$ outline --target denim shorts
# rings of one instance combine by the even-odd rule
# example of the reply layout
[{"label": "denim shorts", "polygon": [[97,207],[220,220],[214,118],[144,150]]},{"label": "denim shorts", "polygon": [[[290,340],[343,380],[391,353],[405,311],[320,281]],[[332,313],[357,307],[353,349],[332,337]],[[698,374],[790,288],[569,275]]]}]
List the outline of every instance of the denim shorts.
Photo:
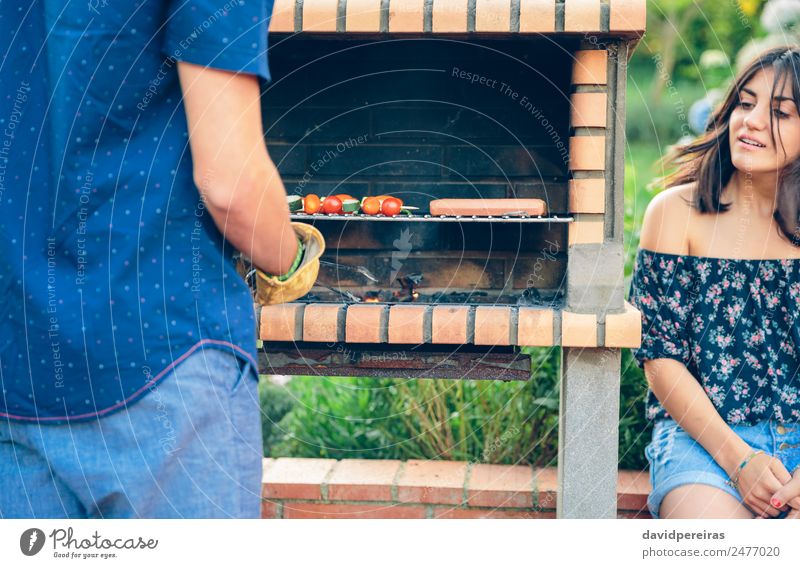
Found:
[{"label": "denim shorts", "polygon": [[258,373],[252,364],[230,352],[214,348],[199,348],[152,386],[148,393],[127,408],[96,420],[59,425],[0,421],[0,518],[260,518],[263,445],[257,387]]},{"label": "denim shorts", "polygon": [[[724,483],[729,479],[725,470],[720,467],[706,450],[678,425],[674,419],[661,419],[654,424],[652,440],[645,450],[650,467],[650,481],[652,489],[647,504],[653,518],[657,518],[661,502],[668,493],[679,486],[690,484],[702,484],[719,488],[742,502],[742,498],[737,490]],[[800,464],[800,423],[782,424],[772,420],[764,420],[755,425],[732,425],[731,429],[755,450],[760,450],[779,459],[791,474]],[[788,511],[777,517],[784,518]]]}]

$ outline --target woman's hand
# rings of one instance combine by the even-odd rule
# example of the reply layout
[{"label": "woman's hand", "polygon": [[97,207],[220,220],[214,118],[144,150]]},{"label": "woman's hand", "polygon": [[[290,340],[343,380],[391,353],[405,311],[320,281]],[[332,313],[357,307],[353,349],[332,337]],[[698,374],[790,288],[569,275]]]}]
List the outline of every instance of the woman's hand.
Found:
[{"label": "woman's hand", "polygon": [[[739,477],[738,490],[743,499],[744,503],[756,516],[764,518],[778,516],[782,510],[786,509],[786,499],[781,497],[785,494],[780,493],[781,507],[775,507],[770,503],[773,496],[785,489],[785,487],[793,478],[779,459],[764,453],[760,453],[753,457],[740,472]],[[794,496],[798,493],[790,493]]]},{"label": "woman's hand", "polygon": [[798,518],[800,515],[800,466],[795,471],[790,481],[773,494],[770,503],[776,508],[784,510],[788,504],[793,510],[787,518]]}]

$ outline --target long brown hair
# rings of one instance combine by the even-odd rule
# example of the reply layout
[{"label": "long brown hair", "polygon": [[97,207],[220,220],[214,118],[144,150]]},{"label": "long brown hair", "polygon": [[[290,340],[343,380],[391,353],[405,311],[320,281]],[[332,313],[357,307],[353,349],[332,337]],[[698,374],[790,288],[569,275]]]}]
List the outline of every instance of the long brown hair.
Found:
[{"label": "long brown hair", "polygon": [[[687,144],[676,147],[664,160],[665,166],[676,169],[658,181],[666,188],[697,181],[693,207],[702,213],[726,212],[732,204],[721,202],[721,195],[736,169],[732,162],[729,138],[729,122],[731,114],[738,104],[740,91],[759,70],[772,67],[775,73],[771,96],[783,91],[788,80],[791,84],[794,103],[800,113],[800,46],[788,46],[768,50],[758,57],[738,74],[723,101],[713,113],[703,134]],[[800,247],[800,158],[782,168],[779,174],[774,217],[782,232],[793,245]],[[772,112],[770,113],[770,135],[775,146]]]}]

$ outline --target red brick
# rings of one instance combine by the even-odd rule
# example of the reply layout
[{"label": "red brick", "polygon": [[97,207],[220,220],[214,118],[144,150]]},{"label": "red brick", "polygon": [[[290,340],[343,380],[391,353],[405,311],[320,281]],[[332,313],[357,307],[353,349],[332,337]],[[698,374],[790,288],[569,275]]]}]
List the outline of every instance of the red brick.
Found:
[{"label": "red brick", "polygon": [[605,209],[605,180],[602,178],[581,178],[569,180],[569,211],[573,213],[604,213]]},{"label": "red brick", "polygon": [[607,93],[579,92],[571,95],[570,126],[574,128],[583,127],[592,127],[605,128],[607,115]]},{"label": "red brick", "polygon": [[572,136],[569,142],[570,146],[569,151],[569,166],[571,171],[594,170],[605,170],[605,136]]},{"label": "red brick", "polygon": [[325,477],[336,462],[332,459],[302,458],[279,458],[264,471],[263,478],[263,497],[271,499],[321,499],[321,484]]},{"label": "red brick", "polygon": [[580,50],[575,53],[574,57],[572,75],[572,83],[582,85],[605,85],[607,82],[607,76],[608,54],[607,50]]},{"label": "red brick", "polygon": [[442,507],[435,507],[433,514],[433,518],[438,519],[552,519],[556,518],[556,511],[542,511],[533,509],[526,511],[502,509],[465,509]]},{"label": "red brick", "polygon": [[564,28],[566,32],[583,32],[600,31],[600,0],[568,0],[565,5],[565,21]]},{"label": "red brick", "polygon": [[646,471],[621,470],[618,474],[618,483],[617,487],[618,499],[618,509],[625,510],[633,512],[646,511],[647,507],[647,499],[652,489],[649,480],[649,473]]},{"label": "red brick", "polygon": [[476,307],[475,322],[474,345],[510,345],[510,329],[511,309],[507,307],[491,306],[480,306]]},{"label": "red brick", "polygon": [[272,14],[269,23],[269,32],[294,32],[294,18],[295,0],[275,0]]},{"label": "red brick", "polygon": [[304,341],[318,342],[327,342],[331,343],[344,340],[344,337],[339,337],[338,325],[338,321],[340,314],[345,308],[344,304],[320,304],[308,304],[304,310],[303,333],[303,337]]},{"label": "red brick", "polygon": [[583,216],[578,216],[568,227],[568,247],[576,244],[595,243],[602,243],[604,240],[604,223],[602,218],[583,219]]},{"label": "red brick", "polygon": [[375,501],[392,501],[391,489],[401,462],[397,460],[346,459],[339,462],[329,480],[328,485],[328,500]]},{"label": "red brick", "polygon": [[432,318],[432,343],[445,344],[464,344],[468,342],[467,331],[467,321],[469,308],[465,306],[434,306]]},{"label": "red brick", "polygon": [[352,343],[379,343],[381,336],[381,318],[386,309],[385,305],[351,305],[347,308],[346,317],[346,341]]},{"label": "red brick", "polygon": [[553,320],[554,316],[552,309],[530,308],[524,307],[519,309],[518,324],[518,337],[517,344],[525,346],[554,346]]},{"label": "red brick", "polygon": [[262,505],[261,518],[276,518],[277,502],[270,500],[266,497],[266,490],[267,486],[263,482],[263,478],[268,470],[274,465],[275,459],[271,458],[262,458],[262,490],[261,488]]},{"label": "red brick", "polygon": [[415,506],[391,504],[353,504],[301,503],[293,502],[284,504],[283,519],[305,519],[334,518],[339,519],[348,518],[371,519],[425,519],[425,506]]},{"label": "red brick", "polygon": [[630,511],[618,510],[617,515],[617,519],[652,519],[652,515],[650,514],[648,510],[638,511]]},{"label": "red brick", "polygon": [[625,312],[618,314],[607,314],[605,318],[605,345],[608,347],[614,347],[618,348],[622,347],[635,348],[640,346],[642,333],[642,316],[638,309],[626,301],[624,306]]},{"label": "red brick", "polygon": [[400,502],[409,503],[460,504],[463,500],[463,490],[467,468],[467,462],[436,461],[408,460],[397,484],[398,498]]},{"label": "red brick", "polygon": [[468,484],[468,505],[477,507],[520,508],[529,508],[533,506],[533,470],[528,466],[477,464],[473,466]]},{"label": "red brick", "polygon": [[262,500],[261,513],[261,519],[274,519],[281,518],[279,512],[280,506],[280,502],[276,501],[268,500]]},{"label": "red brick", "polygon": [[555,3],[551,0],[520,0],[520,33],[542,33],[553,32],[555,29]]},{"label": "red brick", "polygon": [[345,28],[347,32],[378,32],[380,29],[380,10],[381,0],[348,0],[346,4],[346,23]]},{"label": "red brick", "polygon": [[389,326],[388,335],[389,343],[396,344],[420,344],[424,342],[424,317],[427,307],[422,305],[401,305],[392,305],[389,314]]},{"label": "red brick", "polygon": [[288,303],[284,304],[262,306],[261,312],[260,331],[260,338],[265,341],[299,341],[302,339],[296,331],[301,316],[301,312],[303,305],[299,303]]},{"label": "red brick", "polygon": [[646,0],[610,0],[610,24],[609,28],[611,32],[622,31],[636,31],[641,32],[645,30],[646,26]]},{"label": "red brick", "polygon": [[433,2],[432,17],[432,27],[434,33],[463,32],[467,32],[467,10],[468,4],[467,0],[437,0]]},{"label": "red brick", "polygon": [[315,0],[312,2],[303,2],[302,27],[303,31],[312,31],[321,32],[326,31],[335,32],[337,25],[337,16],[338,0]]},{"label": "red brick", "polygon": [[510,2],[507,0],[476,0],[475,32],[510,32]]},{"label": "red brick", "polygon": [[575,313],[562,311],[562,346],[573,347],[597,347],[597,316],[594,314]]},{"label": "red brick", "polygon": [[389,4],[389,32],[393,33],[402,32],[423,32],[424,8],[424,0],[391,0]]},{"label": "red brick", "polygon": [[534,505],[541,509],[550,510],[555,510],[557,503],[557,491],[558,483],[557,468],[552,467],[546,468],[536,468],[534,471],[534,484],[537,500]]}]

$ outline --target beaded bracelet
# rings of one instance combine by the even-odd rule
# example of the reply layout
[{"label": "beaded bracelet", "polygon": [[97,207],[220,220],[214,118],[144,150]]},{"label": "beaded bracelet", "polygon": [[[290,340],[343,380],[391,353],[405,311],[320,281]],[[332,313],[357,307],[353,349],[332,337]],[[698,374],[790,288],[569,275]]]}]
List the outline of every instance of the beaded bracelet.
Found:
[{"label": "beaded bracelet", "polygon": [[284,281],[294,274],[297,269],[301,263],[304,253],[304,246],[301,240],[298,237],[298,243],[296,256],[290,269],[283,275],[278,276],[278,281]]},{"label": "beaded bracelet", "polygon": [[742,471],[746,466],[752,458],[759,454],[766,453],[762,450],[754,450],[741,462],[735,471],[731,479],[727,480],[725,483],[738,491],[739,489],[738,484],[740,475]]}]

